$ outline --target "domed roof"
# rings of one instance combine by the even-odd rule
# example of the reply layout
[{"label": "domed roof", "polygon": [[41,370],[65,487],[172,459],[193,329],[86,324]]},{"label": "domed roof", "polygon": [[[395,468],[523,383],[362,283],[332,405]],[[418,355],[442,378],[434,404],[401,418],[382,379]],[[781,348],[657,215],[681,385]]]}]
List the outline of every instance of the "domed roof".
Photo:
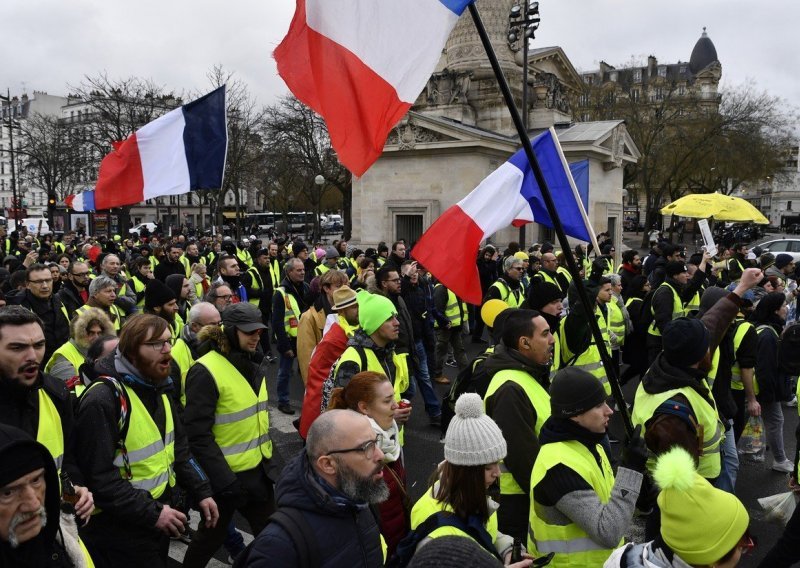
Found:
[{"label": "domed roof", "polygon": [[717,54],[714,44],[708,36],[705,27],[701,36],[695,45],[692,52],[689,63],[689,67],[692,73],[696,74],[712,63],[718,61]]}]

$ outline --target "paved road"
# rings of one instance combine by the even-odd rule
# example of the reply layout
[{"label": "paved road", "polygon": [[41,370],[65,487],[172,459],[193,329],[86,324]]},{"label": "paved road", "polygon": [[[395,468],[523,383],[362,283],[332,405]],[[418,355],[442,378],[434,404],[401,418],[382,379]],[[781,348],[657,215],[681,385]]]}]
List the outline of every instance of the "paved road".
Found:
[{"label": "paved road", "polygon": [[[756,566],[782,532],[781,528],[761,520],[763,515],[756,501],[757,498],[782,492],[786,489],[787,476],[767,469],[772,460],[768,455],[766,463],[758,464],[747,463],[742,465],[737,484],[737,493],[750,513],[752,533],[758,538],[758,546],[754,554],[744,559],[740,565],[744,568]],[[435,467],[443,458],[443,449],[438,428],[430,427],[423,406],[421,397],[418,393],[412,401],[415,408],[406,430],[405,443],[406,462],[410,496],[415,500],[422,494]],[[302,449],[302,443],[292,424],[293,417],[283,415],[273,406],[270,411],[273,440],[277,459],[280,466]],[[785,408],[785,444],[788,456],[793,456],[795,445],[794,431],[798,421],[797,408]],[[291,399],[295,408],[299,408],[302,398],[302,383],[298,374],[291,382]],[[173,542],[170,552],[171,566],[179,566],[185,552],[185,543]],[[270,387],[270,398],[276,401],[275,384],[276,365],[265,365]],[[629,537],[640,542],[643,537],[643,520],[639,518],[632,528]],[[622,422],[616,415],[612,418],[611,431],[619,440],[624,438]],[[226,566],[227,553],[220,551],[209,566],[215,567]],[[627,400],[632,400],[637,385],[629,382],[624,389]],[[482,347],[469,343],[465,346],[469,357],[476,356]],[[246,530],[247,524],[241,518],[236,522],[241,528],[247,543],[253,538]],[[447,367],[445,374],[452,379],[457,374],[456,369]],[[440,396],[445,394],[446,386],[434,385]],[[619,450],[619,445],[613,445],[615,452]]]}]

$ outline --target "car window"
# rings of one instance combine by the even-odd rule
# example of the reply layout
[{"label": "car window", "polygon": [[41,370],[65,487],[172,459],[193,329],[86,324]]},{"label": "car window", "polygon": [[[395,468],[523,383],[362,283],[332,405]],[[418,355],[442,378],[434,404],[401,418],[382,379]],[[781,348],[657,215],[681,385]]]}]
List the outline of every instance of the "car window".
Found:
[{"label": "car window", "polygon": [[768,244],[769,252],[774,254],[780,252],[787,252],[789,248],[790,241],[780,240]]},{"label": "car window", "polygon": [[794,253],[800,252],[800,240],[796,241],[791,241],[791,247],[790,252],[796,252]]}]

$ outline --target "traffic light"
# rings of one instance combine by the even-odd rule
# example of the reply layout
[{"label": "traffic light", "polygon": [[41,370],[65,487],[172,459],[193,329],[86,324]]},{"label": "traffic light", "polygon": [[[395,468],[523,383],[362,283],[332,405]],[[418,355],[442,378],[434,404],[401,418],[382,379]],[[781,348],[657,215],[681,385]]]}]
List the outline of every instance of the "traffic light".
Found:
[{"label": "traffic light", "polygon": [[48,205],[51,207],[55,207],[55,206],[57,202],[56,198],[54,195],[50,195],[48,199]]}]

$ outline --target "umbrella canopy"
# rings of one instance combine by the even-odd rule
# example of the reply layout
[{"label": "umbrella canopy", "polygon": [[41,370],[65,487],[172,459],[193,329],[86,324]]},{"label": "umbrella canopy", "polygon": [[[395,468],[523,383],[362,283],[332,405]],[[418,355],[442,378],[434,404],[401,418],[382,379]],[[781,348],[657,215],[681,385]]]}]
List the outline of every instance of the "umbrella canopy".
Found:
[{"label": "umbrella canopy", "polygon": [[713,217],[717,221],[744,222],[752,222],[758,224],[769,224],[769,220],[756,208],[746,200],[717,193],[693,194],[687,195],[673,202],[661,209],[662,214],[701,219]]}]

